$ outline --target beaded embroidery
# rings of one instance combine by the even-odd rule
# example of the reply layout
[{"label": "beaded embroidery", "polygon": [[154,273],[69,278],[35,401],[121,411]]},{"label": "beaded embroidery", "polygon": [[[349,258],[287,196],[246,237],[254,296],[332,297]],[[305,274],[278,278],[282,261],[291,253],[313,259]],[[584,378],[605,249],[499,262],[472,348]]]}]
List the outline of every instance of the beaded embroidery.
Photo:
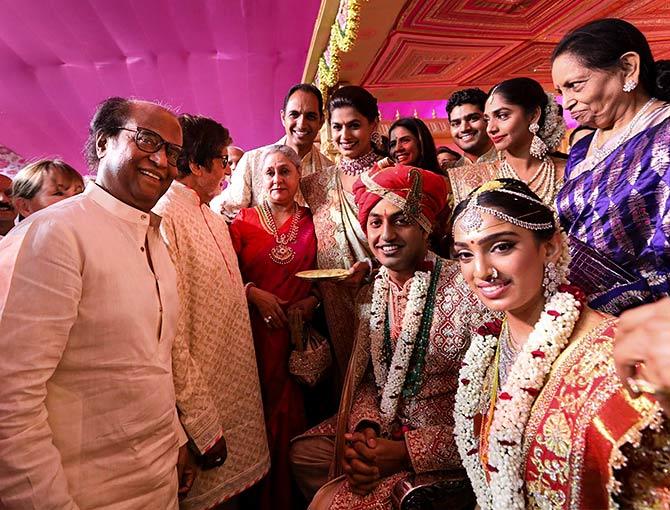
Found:
[{"label": "beaded embroidery", "polygon": [[368,170],[376,162],[379,157],[372,149],[370,152],[357,158],[352,159],[344,157],[343,156],[339,163],[339,167],[344,174],[352,176],[357,176]]},{"label": "beaded embroidery", "polygon": [[303,212],[296,206],[296,211],[292,217],[289,232],[285,234],[279,234],[275,221],[267,201],[264,201],[262,204],[256,207],[263,225],[269,233],[275,237],[276,244],[271,250],[269,254],[270,259],[274,262],[281,265],[289,264],[295,258],[295,251],[288,245],[296,241],[299,228],[299,222]]}]

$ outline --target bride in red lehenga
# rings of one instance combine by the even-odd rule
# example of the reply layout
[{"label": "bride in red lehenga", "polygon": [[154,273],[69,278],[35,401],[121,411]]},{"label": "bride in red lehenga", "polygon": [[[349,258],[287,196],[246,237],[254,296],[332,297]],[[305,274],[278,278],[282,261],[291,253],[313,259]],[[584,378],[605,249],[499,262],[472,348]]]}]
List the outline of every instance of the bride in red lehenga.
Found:
[{"label": "bride in red lehenga", "polygon": [[668,465],[670,430],[668,418],[651,394],[633,395],[621,384],[615,369],[612,348],[617,319],[586,307],[582,291],[567,284],[567,245],[550,209],[521,180],[495,179],[480,186],[458,205],[454,214],[454,249],[466,281],[489,309],[504,313],[504,320],[483,325],[474,336],[460,372],[455,411],[455,432],[460,454],[482,510],[539,508],[546,509],[667,508],[670,500]]}]

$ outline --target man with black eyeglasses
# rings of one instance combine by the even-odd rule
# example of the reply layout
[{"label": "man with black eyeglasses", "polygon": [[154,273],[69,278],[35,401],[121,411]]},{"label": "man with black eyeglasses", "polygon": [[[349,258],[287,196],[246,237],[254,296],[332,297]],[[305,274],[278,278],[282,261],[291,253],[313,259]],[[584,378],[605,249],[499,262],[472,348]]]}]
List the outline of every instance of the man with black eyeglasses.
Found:
[{"label": "man with black eyeglasses", "polygon": [[182,307],[172,354],[177,405],[182,423],[191,440],[191,447],[196,453],[203,472],[183,503],[185,507],[194,510],[211,508],[223,502],[232,505],[234,496],[255,483],[267,472],[270,462],[265,430],[259,380],[245,290],[226,222],[221,216],[209,208],[209,201],[220,192],[222,179],[230,171],[226,146],[231,142],[228,130],[213,119],[184,114],[179,119],[183,134],[183,152],[177,163],[178,176],[153,210],[162,217],[160,229],[176,269],[179,295]]},{"label": "man with black eyeglasses", "polygon": [[[219,197],[213,201],[212,208],[226,216],[228,220],[232,220],[240,209],[255,206],[262,202],[264,190],[262,178],[262,156],[271,145],[286,145],[294,149],[302,161],[301,178],[333,164],[314,144],[324,120],[322,95],[318,88],[311,84],[301,83],[291,87],[284,99],[283,107],[280,114],[285,133],[284,137],[272,144],[246,152],[239,161],[237,168],[231,177],[230,183]],[[295,200],[301,205],[306,205],[299,190]]]},{"label": "man with black eyeglasses", "polygon": [[150,211],[177,175],[176,162],[181,152],[182,130],[175,115],[157,104],[111,97],[99,105],[91,122],[85,153],[92,171],[98,176],[82,193],[29,216],[6,237],[0,257],[0,332],[0,506],[9,509],[44,508],[178,509],[178,488],[186,493],[194,480],[194,470],[177,470],[178,458],[184,459],[186,438],[178,420],[171,368],[172,343],[176,333],[179,304],[175,271],[158,229],[160,218]]}]

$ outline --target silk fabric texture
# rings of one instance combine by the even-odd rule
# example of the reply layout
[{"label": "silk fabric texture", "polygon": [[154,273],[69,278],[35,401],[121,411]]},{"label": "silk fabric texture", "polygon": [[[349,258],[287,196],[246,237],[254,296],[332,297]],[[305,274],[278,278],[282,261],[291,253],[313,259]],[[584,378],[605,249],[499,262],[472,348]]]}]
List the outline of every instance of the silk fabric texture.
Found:
[{"label": "silk fabric texture", "polygon": [[664,103],[661,107],[645,114],[631,132],[628,140],[618,140],[616,136],[602,147],[607,149],[614,145],[612,152],[602,160],[587,154],[594,135],[586,137],[573,146],[566,167],[564,184],[557,197],[557,208],[563,228],[570,238],[580,241],[633,277],[627,281],[619,281],[610,285],[585,285],[593,280],[589,273],[594,274],[588,256],[582,258],[574,251],[576,243],[572,243],[573,257],[570,279],[583,285],[592,307],[617,315],[626,309],[670,295],[670,104]]},{"label": "silk fabric texture", "polygon": [[[306,425],[302,390],[297,381],[288,371],[289,356],[293,349],[288,326],[277,329],[270,328],[256,308],[251,304],[250,314],[260,379],[271,459],[271,468],[269,476],[261,482],[258,509],[292,509],[292,482],[288,458],[289,440],[305,431]],[[252,282],[259,288],[273,294],[288,303],[282,308],[286,311],[290,305],[310,295],[311,282],[295,277],[296,272],[315,268],[316,264],[316,241],[311,214],[307,208],[302,207],[296,240],[288,245],[295,253],[293,260],[287,264],[276,264],[270,257],[270,252],[276,245],[276,237],[264,228],[257,208],[242,209],[230,226],[232,241],[239,258],[240,269],[245,282]],[[293,219],[292,215],[278,229],[277,234],[288,235]]]}]

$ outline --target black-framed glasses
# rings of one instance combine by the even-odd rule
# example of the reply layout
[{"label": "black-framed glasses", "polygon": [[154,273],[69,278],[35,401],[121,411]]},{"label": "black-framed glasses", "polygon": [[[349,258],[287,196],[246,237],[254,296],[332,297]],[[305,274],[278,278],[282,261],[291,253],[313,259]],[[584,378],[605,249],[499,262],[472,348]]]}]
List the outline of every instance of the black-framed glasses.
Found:
[{"label": "black-framed glasses", "polygon": [[137,147],[144,152],[149,153],[157,153],[164,145],[168,163],[175,167],[182,152],[182,147],[167,142],[157,133],[151,130],[144,128],[138,126],[136,129],[132,129],[123,127],[118,127],[117,129],[123,130],[135,133],[134,140]]},{"label": "black-framed glasses", "polygon": [[222,154],[218,156],[216,156],[212,159],[221,159],[222,163],[222,165],[224,168],[228,166],[230,161],[229,160],[229,156],[227,155]]}]

